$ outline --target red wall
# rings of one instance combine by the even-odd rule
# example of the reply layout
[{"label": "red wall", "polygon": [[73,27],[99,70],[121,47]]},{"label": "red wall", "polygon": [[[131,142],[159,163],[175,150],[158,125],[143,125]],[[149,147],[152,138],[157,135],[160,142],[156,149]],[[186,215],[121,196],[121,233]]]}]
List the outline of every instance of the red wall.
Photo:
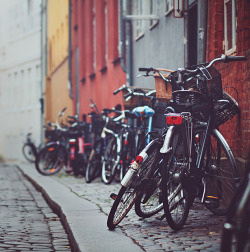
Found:
[{"label": "red wall", "polygon": [[[117,104],[122,102],[122,95],[120,94],[114,96],[113,91],[126,83],[126,76],[121,68],[118,49],[119,39],[118,41],[119,31],[119,11],[118,5],[119,1],[115,0],[100,0],[96,1],[88,0],[72,0],[72,74],[73,92],[75,95],[76,75],[75,54],[77,45],[79,49],[79,77],[80,81],[79,86],[80,108],[80,114],[91,112],[89,98],[90,96],[96,103],[99,110],[101,110],[106,107],[111,108]],[[107,15],[105,15],[105,7]]]},{"label": "red wall", "polygon": [[[250,25],[250,2],[246,0],[237,0],[237,26],[236,49],[236,55],[244,55],[249,59],[245,62],[233,62],[226,64],[222,63],[215,66],[221,72],[223,87],[229,86],[236,88],[238,95],[238,101],[241,112],[240,116],[236,116],[230,121],[221,127],[221,131],[226,138],[230,145],[241,166],[246,166],[246,161],[250,159],[250,33],[249,29]],[[224,0],[209,0],[208,13],[208,23],[207,46],[207,57],[208,61],[219,55],[224,53],[223,47],[224,33],[224,17],[223,6]],[[225,89],[231,96],[235,96],[235,92],[233,88]]]}]

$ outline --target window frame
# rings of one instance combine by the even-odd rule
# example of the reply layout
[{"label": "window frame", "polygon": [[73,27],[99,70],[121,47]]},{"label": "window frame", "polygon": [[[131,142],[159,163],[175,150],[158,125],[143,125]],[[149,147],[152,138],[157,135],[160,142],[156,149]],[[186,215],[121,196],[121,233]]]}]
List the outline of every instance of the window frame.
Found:
[{"label": "window frame", "polygon": [[[236,52],[236,32],[237,24],[236,5],[236,0],[224,0],[224,41],[223,41],[225,53],[226,55],[230,55]],[[231,1],[231,13],[232,23],[231,21],[232,27],[231,26],[232,34],[232,39],[231,44],[232,42],[232,47],[230,48],[228,48],[228,26],[227,13],[228,15],[227,4]]]}]

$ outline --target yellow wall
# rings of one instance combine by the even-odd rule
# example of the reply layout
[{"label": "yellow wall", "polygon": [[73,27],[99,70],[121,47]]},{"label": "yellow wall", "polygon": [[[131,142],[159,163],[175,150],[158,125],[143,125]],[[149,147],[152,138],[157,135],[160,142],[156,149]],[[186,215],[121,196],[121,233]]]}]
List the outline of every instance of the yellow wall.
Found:
[{"label": "yellow wall", "polygon": [[47,66],[48,74],[46,83],[45,96],[45,105],[46,107],[45,114],[46,121],[51,121],[55,122],[57,118],[58,113],[63,107],[67,107],[67,114],[72,115],[73,111],[73,100],[70,98],[68,90],[68,4],[69,6],[68,0],[48,0],[48,7],[47,5],[48,13],[47,19],[48,27],[48,62]]}]

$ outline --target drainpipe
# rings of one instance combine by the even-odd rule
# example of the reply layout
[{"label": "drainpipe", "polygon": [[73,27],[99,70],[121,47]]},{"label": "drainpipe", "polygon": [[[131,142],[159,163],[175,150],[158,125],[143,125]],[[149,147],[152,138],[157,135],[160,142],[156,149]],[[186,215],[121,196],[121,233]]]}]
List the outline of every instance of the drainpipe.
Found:
[{"label": "drainpipe", "polygon": [[72,45],[71,40],[71,8],[71,0],[69,0],[69,7],[68,24],[68,56],[68,90],[70,98],[73,99],[72,86],[72,54],[71,49]]},{"label": "drainpipe", "polygon": [[207,22],[208,8],[208,4],[207,0],[199,0],[198,3],[197,10],[198,8],[198,35],[197,58],[197,62],[198,64],[202,63],[206,61],[206,49],[207,31]]},{"label": "drainpipe", "polygon": [[132,31],[131,26],[132,25],[130,20],[126,20],[126,53],[127,67],[126,78],[128,86],[132,86],[133,85],[132,80],[132,50],[131,35]]},{"label": "drainpipe", "polygon": [[[131,43],[132,35],[132,25],[131,20],[127,19],[126,20],[126,31],[125,29],[126,37],[126,62],[127,70],[126,74],[127,84],[129,86],[133,86],[132,79],[132,41]],[[126,13],[127,15],[130,9],[130,0],[126,0]]]},{"label": "drainpipe", "polygon": [[124,23],[123,2],[123,0],[120,0],[119,3],[119,11],[120,15],[119,18],[120,30],[119,28],[120,34],[120,50],[121,64],[122,70],[126,73],[127,71],[125,61],[125,38],[124,33],[125,35]]},{"label": "drainpipe", "polygon": [[[44,55],[46,55],[47,49],[45,43],[45,54],[43,49],[44,34],[46,39],[47,29],[46,28],[47,20],[47,0],[45,0],[45,7],[44,4],[44,0],[41,0],[41,15],[40,20],[41,24],[40,43],[40,51],[41,49],[40,56],[40,72],[41,76],[40,85],[40,100],[39,98],[40,104],[40,142],[43,143],[44,135],[43,129],[44,121],[44,84],[43,86],[44,78],[44,74],[46,70],[46,57],[44,60]],[[43,18],[44,12],[45,11],[46,18],[45,19],[45,28],[43,23],[44,21],[44,16]]]},{"label": "drainpipe", "polygon": [[188,67],[188,61],[189,63],[188,56],[188,21],[189,17],[188,8],[189,7],[188,4],[188,0],[184,0],[184,67]]}]

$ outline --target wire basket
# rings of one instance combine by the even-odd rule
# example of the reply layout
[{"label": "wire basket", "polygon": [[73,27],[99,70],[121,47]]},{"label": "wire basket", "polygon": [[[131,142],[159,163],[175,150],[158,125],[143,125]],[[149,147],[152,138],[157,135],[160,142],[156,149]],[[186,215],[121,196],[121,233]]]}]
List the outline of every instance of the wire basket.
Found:
[{"label": "wire basket", "polygon": [[221,104],[220,104],[217,102],[214,103],[215,122],[215,124],[217,127],[223,124],[234,117],[235,115],[240,113],[240,110],[237,101],[224,91],[222,92],[223,98],[221,98],[229,101],[229,103],[225,109],[221,110]]}]

